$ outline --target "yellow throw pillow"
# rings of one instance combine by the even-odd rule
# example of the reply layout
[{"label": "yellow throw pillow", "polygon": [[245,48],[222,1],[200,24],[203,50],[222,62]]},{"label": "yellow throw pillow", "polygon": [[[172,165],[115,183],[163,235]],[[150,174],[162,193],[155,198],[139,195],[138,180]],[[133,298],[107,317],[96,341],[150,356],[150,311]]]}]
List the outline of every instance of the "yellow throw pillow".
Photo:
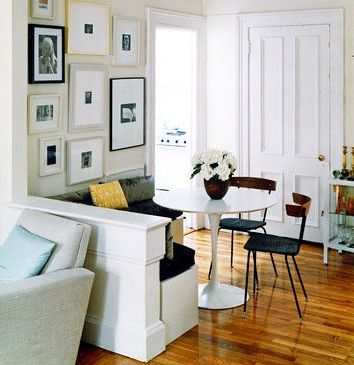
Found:
[{"label": "yellow throw pillow", "polygon": [[99,207],[115,209],[119,209],[128,207],[127,201],[125,197],[124,193],[119,182],[117,180],[102,184],[94,184],[89,186],[92,199],[94,205]]}]

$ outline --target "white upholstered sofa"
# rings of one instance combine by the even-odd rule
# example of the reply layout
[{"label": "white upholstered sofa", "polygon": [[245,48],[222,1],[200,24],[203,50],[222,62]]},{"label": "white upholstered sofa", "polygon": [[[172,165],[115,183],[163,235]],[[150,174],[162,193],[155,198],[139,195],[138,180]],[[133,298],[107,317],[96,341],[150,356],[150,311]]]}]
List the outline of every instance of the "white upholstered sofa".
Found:
[{"label": "white upholstered sofa", "polygon": [[83,268],[91,230],[89,225],[37,211],[24,209],[16,223],[32,233],[45,238],[56,243],[55,249],[40,275],[10,283],[0,285],[0,364],[15,365],[38,365],[42,364],[61,365],[75,364],[94,276],[92,272]]}]

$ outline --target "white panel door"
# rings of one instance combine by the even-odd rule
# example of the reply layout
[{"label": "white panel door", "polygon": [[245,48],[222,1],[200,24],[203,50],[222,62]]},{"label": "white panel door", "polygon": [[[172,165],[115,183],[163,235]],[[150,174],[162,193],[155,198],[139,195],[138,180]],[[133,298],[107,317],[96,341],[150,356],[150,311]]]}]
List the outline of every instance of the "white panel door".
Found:
[{"label": "white panel door", "polygon": [[[252,28],[250,32],[249,85],[249,106],[250,114],[249,134],[250,138],[249,165],[250,176],[259,176],[277,180],[277,190],[278,204],[269,210],[267,232],[296,238],[299,233],[299,222],[286,216],[283,205],[292,201],[291,193],[295,191],[312,197],[312,206],[305,233],[305,239],[322,243],[321,228],[321,217],[326,204],[325,200],[326,179],[328,175],[329,157],[329,25],[317,25],[315,26],[289,26]],[[319,154],[327,157],[323,162],[319,161]]]}]

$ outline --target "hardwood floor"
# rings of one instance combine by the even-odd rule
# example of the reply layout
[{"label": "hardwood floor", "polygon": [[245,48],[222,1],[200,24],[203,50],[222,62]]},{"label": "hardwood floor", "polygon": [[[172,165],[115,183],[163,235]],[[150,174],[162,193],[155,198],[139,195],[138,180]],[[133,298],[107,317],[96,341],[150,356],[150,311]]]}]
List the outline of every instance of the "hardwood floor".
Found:
[{"label": "hardwood floor", "polygon": [[[299,284],[297,288],[300,302],[304,317],[304,324],[300,325],[283,257],[275,257],[279,275],[275,279],[269,255],[258,253],[257,262],[260,284],[260,291],[249,301],[246,320],[242,318],[242,307],[225,310],[199,310],[199,325],[166,347],[166,351],[154,359],[149,363],[166,365],[175,364],[256,364],[304,364],[308,365],[337,364],[354,364],[354,255],[340,255],[331,250],[329,267],[322,264],[322,248],[303,244],[297,260],[309,295],[309,303],[304,301]],[[220,277],[222,282],[244,287],[246,254],[242,244],[245,240],[245,236],[238,236],[234,254],[234,269],[229,268],[230,252],[230,235],[222,232],[219,237],[219,247]],[[83,343],[80,349],[77,364],[82,365],[98,364],[102,365],[129,364],[140,364],[138,362]],[[185,236],[185,244],[196,249],[199,268],[199,282],[206,282],[210,259],[210,237],[208,231],[199,231]]]}]

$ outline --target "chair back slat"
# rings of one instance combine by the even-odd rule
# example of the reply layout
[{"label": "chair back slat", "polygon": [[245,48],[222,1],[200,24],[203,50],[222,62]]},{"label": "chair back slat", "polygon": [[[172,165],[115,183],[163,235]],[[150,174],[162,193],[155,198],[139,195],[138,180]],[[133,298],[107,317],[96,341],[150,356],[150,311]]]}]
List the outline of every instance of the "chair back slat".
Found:
[{"label": "chair back slat", "polygon": [[255,177],[232,177],[231,180],[231,186],[234,186],[240,188],[245,188],[262,190],[266,190],[270,192],[276,190],[276,181],[275,181],[268,179],[261,178]]},{"label": "chair back slat", "polygon": [[311,198],[305,195],[300,194],[296,193],[293,193],[292,196],[293,196],[293,200],[296,205],[288,204],[286,206],[286,211],[287,215],[294,217],[302,218],[300,231],[299,238],[299,245],[303,239],[306,222],[307,216],[309,213],[310,208],[311,204]]}]

